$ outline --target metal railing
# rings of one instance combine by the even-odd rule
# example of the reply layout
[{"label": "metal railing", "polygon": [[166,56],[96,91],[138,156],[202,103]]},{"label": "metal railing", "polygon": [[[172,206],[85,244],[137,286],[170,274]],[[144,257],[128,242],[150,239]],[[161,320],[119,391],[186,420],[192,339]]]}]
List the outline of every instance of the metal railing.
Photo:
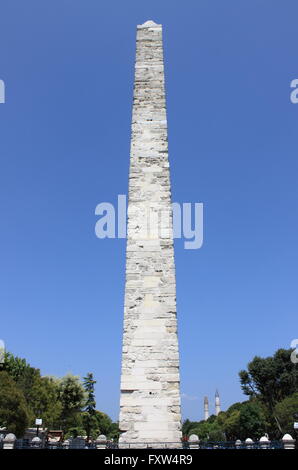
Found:
[{"label": "metal railing", "polygon": [[[227,449],[281,449],[285,448],[283,442],[279,440],[268,441],[266,445],[259,441],[252,442],[230,441],[199,441],[195,443],[189,441],[175,442],[130,443],[107,441],[102,446],[98,447],[96,441],[94,441],[87,443],[82,439],[70,439],[66,442],[48,442],[44,440],[38,443],[38,445],[28,439],[16,439],[14,445],[14,449],[30,449],[34,448],[39,449],[49,449],[53,450],[58,449],[96,449],[100,448],[125,450],[128,449],[168,449],[166,450],[179,449],[191,450],[198,449],[215,449],[213,450]],[[3,440],[0,439],[0,449],[3,449]]]}]

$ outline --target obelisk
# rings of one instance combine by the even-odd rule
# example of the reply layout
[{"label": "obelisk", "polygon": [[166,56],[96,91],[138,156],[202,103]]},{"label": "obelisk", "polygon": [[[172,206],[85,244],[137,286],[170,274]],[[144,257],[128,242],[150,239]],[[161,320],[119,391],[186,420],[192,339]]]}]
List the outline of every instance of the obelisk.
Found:
[{"label": "obelisk", "polygon": [[162,26],[151,21],[137,26],[137,37],[130,159],[125,297],[119,428],[122,432],[119,443],[122,447],[129,443],[138,447],[150,443],[155,444],[168,443],[167,446],[179,447],[181,433],[179,356],[177,334],[175,265],[174,260],[171,194],[168,154],[166,106],[165,97],[162,34]]}]

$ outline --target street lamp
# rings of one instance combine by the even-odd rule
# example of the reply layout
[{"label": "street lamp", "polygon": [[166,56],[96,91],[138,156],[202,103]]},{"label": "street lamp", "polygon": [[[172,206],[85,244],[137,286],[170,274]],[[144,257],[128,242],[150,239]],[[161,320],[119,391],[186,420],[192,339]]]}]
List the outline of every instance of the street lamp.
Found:
[{"label": "street lamp", "polygon": [[37,435],[38,437],[39,427],[40,425],[41,427],[42,423],[42,419],[40,418],[36,418],[35,423],[35,424],[37,427],[36,437]]}]

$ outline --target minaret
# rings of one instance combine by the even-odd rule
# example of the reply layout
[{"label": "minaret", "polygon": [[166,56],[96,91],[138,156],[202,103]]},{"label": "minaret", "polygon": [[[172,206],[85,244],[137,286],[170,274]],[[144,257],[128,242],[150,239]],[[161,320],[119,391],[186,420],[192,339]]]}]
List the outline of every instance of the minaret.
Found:
[{"label": "minaret", "polygon": [[208,398],[206,395],[204,398],[204,420],[206,421],[209,417],[209,405]]},{"label": "minaret", "polygon": [[172,442],[179,446],[181,435],[180,390],[179,361],[176,312],[176,292],[170,178],[168,156],[166,104],[165,99],[162,36],[162,26],[150,21],[137,26],[137,37],[130,159],[128,214],[124,321],[119,428],[122,432],[119,441],[121,447],[127,447],[129,442],[136,448],[150,443]]},{"label": "minaret", "polygon": [[220,400],[218,390],[216,390],[215,397],[215,414],[217,417],[221,410],[220,407]]}]

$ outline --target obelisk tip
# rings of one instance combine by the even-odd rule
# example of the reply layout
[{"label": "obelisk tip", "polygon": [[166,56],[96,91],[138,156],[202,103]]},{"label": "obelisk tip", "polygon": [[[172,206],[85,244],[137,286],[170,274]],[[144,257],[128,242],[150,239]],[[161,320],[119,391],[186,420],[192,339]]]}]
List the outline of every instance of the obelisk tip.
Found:
[{"label": "obelisk tip", "polygon": [[161,25],[156,23],[152,20],[149,20],[140,25],[138,25],[138,28],[148,28],[157,27],[161,27]]}]

